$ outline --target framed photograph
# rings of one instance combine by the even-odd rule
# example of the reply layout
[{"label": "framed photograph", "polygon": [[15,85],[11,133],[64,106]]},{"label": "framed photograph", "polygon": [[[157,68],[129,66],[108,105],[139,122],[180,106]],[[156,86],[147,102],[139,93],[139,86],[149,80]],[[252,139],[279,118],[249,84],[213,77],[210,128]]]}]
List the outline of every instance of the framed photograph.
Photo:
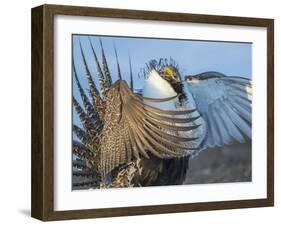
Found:
[{"label": "framed photograph", "polygon": [[274,20],[270,19],[159,12],[52,5],[43,5],[32,9],[32,216],[45,221],[52,220],[75,219],[210,210],[274,206]]}]

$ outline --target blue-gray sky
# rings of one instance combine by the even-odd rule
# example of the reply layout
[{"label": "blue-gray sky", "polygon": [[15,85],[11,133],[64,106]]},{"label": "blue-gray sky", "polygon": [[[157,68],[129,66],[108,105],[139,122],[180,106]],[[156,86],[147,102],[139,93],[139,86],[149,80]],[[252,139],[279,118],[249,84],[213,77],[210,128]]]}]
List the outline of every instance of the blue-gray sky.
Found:
[{"label": "blue-gray sky", "polygon": [[[138,76],[141,70],[149,60],[163,58],[173,58],[179,66],[180,70],[182,76],[196,74],[208,71],[217,71],[225,74],[229,76],[239,76],[248,78],[252,78],[252,45],[248,43],[219,42],[186,40],[157,39],[141,38],[113,37],[97,36],[73,35],[73,55],[75,64],[79,78],[83,87],[87,88],[87,81],[85,76],[85,72],[79,47],[79,38],[80,40],[90,69],[98,87],[97,73],[93,55],[90,48],[89,39],[90,38],[94,46],[97,55],[101,57],[101,52],[99,42],[99,38],[101,38],[112,76],[114,82],[117,78],[117,71],[113,45],[116,45],[123,78],[129,78],[129,53],[131,57],[134,79],[134,86],[141,89],[143,82],[143,78]],[[80,100],[76,84],[73,79],[73,95]],[[80,125],[77,115],[73,113],[73,123]]]}]

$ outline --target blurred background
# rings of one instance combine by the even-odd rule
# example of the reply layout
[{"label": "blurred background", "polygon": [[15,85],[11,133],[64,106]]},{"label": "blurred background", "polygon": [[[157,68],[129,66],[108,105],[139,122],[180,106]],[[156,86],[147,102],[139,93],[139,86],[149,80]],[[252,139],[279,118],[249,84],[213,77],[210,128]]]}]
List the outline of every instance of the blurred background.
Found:
[{"label": "blurred background", "polygon": [[244,144],[236,144],[220,148],[208,149],[202,152],[197,156],[192,159],[189,163],[189,168],[185,182],[185,184],[194,184],[215,183],[238,182],[244,182],[252,180],[251,161],[251,142]]}]

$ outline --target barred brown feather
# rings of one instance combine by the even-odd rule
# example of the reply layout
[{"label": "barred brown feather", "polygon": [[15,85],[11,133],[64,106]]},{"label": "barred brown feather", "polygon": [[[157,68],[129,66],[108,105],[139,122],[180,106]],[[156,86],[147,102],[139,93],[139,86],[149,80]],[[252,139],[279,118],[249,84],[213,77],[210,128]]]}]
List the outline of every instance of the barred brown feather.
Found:
[{"label": "barred brown feather", "polygon": [[[125,81],[119,79],[108,93],[108,98],[106,104],[106,111],[103,130],[101,136],[99,149],[101,166],[100,171],[105,174],[121,164],[129,162],[141,156],[149,158],[148,152],[160,158],[169,157],[180,157],[187,154],[192,149],[185,144],[178,143],[181,141],[185,141],[187,140],[172,134],[179,130],[189,130],[197,127],[191,126],[180,126],[179,124],[193,121],[198,118],[174,118],[171,116],[164,116],[160,113],[166,113],[168,112],[155,108],[150,108],[146,109],[144,99],[147,101],[147,98],[143,98],[133,93]],[[157,101],[164,102],[169,100],[172,98],[166,98],[162,99],[157,99]],[[169,119],[167,123],[159,121],[164,118]],[[180,112],[179,110],[178,114],[185,114],[185,112]],[[189,138],[188,140],[196,139],[194,138]],[[158,128],[153,130],[151,127]]]},{"label": "barred brown feather", "polygon": [[[90,96],[91,94],[93,104],[95,105],[96,111],[99,116],[101,121],[102,121],[104,114],[104,102],[94,82],[92,78],[92,76],[86,61],[84,53],[80,42],[80,49],[83,61],[84,67],[86,74],[87,79],[89,84],[90,92]],[[74,63],[73,64],[74,66]]]}]

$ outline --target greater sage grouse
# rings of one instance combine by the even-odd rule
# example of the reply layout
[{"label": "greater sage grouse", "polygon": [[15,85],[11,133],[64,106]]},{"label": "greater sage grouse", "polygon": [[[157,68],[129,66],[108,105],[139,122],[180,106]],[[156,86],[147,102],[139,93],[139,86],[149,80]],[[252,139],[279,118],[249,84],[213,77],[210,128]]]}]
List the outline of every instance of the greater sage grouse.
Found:
[{"label": "greater sage grouse", "polygon": [[[210,147],[218,147],[236,142],[244,143],[251,138],[251,106],[252,88],[251,81],[244,78],[226,76],[217,72],[207,72],[197,75],[181,78],[178,67],[174,61],[163,59],[150,61],[145,70],[146,77],[143,88],[139,95],[139,90],[134,92],[134,84],[130,58],[129,60],[130,76],[129,86],[127,81],[123,80],[116,50],[115,52],[117,67],[118,80],[113,82],[102,43],[100,40],[101,60],[99,60],[92,43],[89,38],[91,49],[95,63],[100,89],[97,88],[82,47],[80,42],[80,49],[85,71],[83,75],[78,76],[73,59],[73,74],[82,100],[81,104],[74,95],[73,100],[73,106],[83,126],[73,125],[73,132],[78,139],[73,138],[73,177],[77,178],[73,182],[73,189],[167,185],[183,184],[188,168],[189,158]],[[88,83],[88,96],[79,79],[79,76],[86,76]]]}]

